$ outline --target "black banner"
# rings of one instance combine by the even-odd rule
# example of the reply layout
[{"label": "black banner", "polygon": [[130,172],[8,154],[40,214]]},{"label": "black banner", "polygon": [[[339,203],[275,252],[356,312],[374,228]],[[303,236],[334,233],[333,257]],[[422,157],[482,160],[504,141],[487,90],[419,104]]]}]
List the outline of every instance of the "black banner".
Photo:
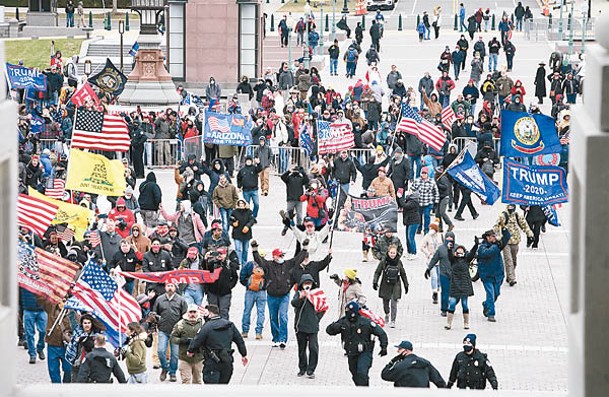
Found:
[{"label": "black banner", "polygon": [[398,207],[396,202],[391,196],[381,197],[363,198],[346,195],[341,190],[341,196],[346,197],[339,207],[340,209],[336,223],[336,231],[372,234],[381,234],[385,232],[397,232]]}]

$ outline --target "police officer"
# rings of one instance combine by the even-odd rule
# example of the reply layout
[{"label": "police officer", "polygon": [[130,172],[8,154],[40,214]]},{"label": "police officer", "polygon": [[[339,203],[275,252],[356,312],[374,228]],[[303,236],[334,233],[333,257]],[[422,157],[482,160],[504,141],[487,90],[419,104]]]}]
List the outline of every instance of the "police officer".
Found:
[{"label": "police officer", "polygon": [[84,362],[82,364],[76,380],[77,383],[112,383],[111,375],[114,374],[119,383],[127,383],[124,373],[120,367],[116,358],[110,352],[105,349],[106,340],[104,335],[99,335],[95,336],[94,349],[90,352],[86,354]]},{"label": "police officer", "polygon": [[395,346],[398,350],[398,354],[386,365],[381,374],[382,379],[386,381],[394,382],[394,387],[408,387],[429,388],[432,381],[438,388],[445,388],[446,384],[444,380],[437,369],[427,360],[414,354],[412,343],[406,340]]},{"label": "police officer", "polygon": [[233,352],[235,351],[230,348],[233,341],[236,345],[242,358],[242,363],[245,367],[248,363],[246,346],[242,336],[234,324],[230,321],[220,317],[218,305],[208,305],[206,309],[208,313],[204,315],[205,322],[198,333],[190,344],[187,350],[187,355],[192,358],[199,349],[203,349],[204,360],[203,371],[203,382],[206,384],[228,384],[233,374]]},{"label": "police officer", "polygon": [[345,316],[341,317],[338,321],[332,323],[326,328],[326,332],[330,335],[334,335],[341,334],[344,348],[348,357],[349,372],[351,372],[353,381],[356,386],[369,386],[369,378],[368,374],[372,364],[374,344],[373,336],[379,337],[381,348],[379,355],[383,356],[387,355],[388,337],[384,330],[374,322],[359,315],[359,304],[354,301],[348,303],[345,309]]},{"label": "police officer", "polygon": [[455,381],[457,382],[457,387],[461,389],[485,389],[487,380],[490,382],[491,386],[494,390],[498,390],[498,383],[493,369],[486,355],[475,348],[476,342],[476,334],[467,334],[463,341],[463,352],[458,353],[455,358],[451,370],[447,387],[451,388]]}]

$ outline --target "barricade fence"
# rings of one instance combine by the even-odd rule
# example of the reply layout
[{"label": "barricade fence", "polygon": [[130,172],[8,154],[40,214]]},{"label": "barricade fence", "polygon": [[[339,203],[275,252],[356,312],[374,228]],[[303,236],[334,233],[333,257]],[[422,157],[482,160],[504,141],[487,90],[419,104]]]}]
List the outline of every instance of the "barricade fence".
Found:
[{"label": "barricade fence", "polygon": [[170,168],[183,159],[183,153],[182,142],[178,139],[148,139],[144,144],[144,165],[149,168]]}]

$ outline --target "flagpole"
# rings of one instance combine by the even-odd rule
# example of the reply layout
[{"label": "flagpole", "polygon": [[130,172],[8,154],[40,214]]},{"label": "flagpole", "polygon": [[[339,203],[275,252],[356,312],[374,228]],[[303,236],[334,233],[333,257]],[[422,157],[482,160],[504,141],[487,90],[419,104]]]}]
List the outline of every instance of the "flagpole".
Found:
[{"label": "flagpole", "polygon": [[[47,335],[50,336],[59,322],[63,320],[63,316],[64,317],[67,310],[64,303],[62,310],[55,321],[52,326],[49,330]],[[88,264],[87,260],[87,264],[82,268],[80,273],[79,273],[77,278],[73,281],[73,285],[77,283],[84,272],[84,270]]]},{"label": "flagpole", "polygon": [[[335,208],[334,219],[331,226],[330,237],[329,245],[328,249],[332,248],[333,241],[333,237],[336,223],[338,217],[340,200],[340,196],[342,192],[342,189],[339,184],[339,192],[337,196],[336,205],[334,205]],[[327,270],[329,273],[329,267],[328,265]]]}]

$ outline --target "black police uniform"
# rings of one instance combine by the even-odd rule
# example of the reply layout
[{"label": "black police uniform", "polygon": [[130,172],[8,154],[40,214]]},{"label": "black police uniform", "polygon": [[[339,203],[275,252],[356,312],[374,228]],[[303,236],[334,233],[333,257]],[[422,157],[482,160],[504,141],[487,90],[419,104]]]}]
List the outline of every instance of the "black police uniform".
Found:
[{"label": "black police uniform", "polygon": [[202,327],[188,347],[188,352],[193,353],[203,348],[204,359],[203,372],[203,381],[207,384],[228,384],[232,376],[233,370],[233,351],[231,348],[232,341],[236,344],[240,355],[244,357],[247,356],[246,346],[243,338],[237,328],[231,321],[216,316],[206,320]]},{"label": "black police uniform", "polygon": [[487,380],[489,381],[493,389],[497,390],[498,386],[497,378],[491,365],[485,354],[476,349],[471,355],[461,352],[456,355],[452,367],[449,378],[448,387],[452,387],[456,380],[457,388],[464,389],[468,388],[473,389],[485,389]]},{"label": "black police uniform", "polygon": [[392,359],[385,367],[382,371],[381,378],[386,381],[394,382],[394,387],[408,387],[429,388],[431,382],[435,384],[438,388],[445,388],[446,384],[444,380],[437,369],[427,360],[414,354],[410,354],[406,356],[400,354]]},{"label": "black police uniform", "polygon": [[81,365],[76,381],[78,383],[112,383],[113,381],[111,377],[112,373],[116,377],[119,383],[126,383],[127,381],[123,372],[114,356],[104,348],[99,348],[95,347],[91,352],[86,354],[84,362]]},{"label": "black police uniform", "polygon": [[347,354],[349,367],[355,386],[369,386],[369,378],[368,374],[372,363],[374,344],[373,336],[377,336],[380,339],[381,351],[385,353],[388,345],[388,337],[384,330],[374,322],[358,315],[351,322],[346,316],[331,324],[326,328],[326,332],[330,335],[335,335],[340,334],[344,343],[344,348]]}]

